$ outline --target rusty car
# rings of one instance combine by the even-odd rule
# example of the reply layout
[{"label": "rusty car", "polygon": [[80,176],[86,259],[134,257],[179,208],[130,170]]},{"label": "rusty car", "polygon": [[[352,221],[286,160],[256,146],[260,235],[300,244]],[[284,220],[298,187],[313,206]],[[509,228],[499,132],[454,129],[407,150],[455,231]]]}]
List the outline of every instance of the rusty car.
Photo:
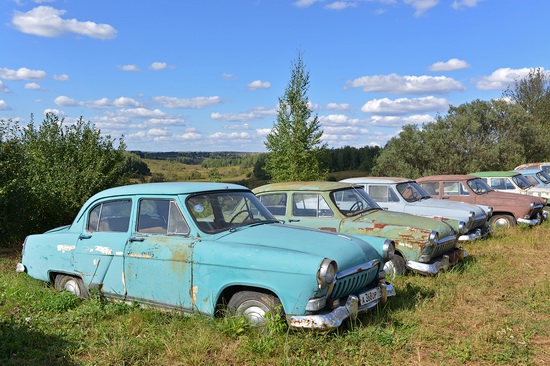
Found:
[{"label": "rusty car", "polygon": [[[180,310],[184,313],[198,312],[212,316],[218,314],[242,315],[253,324],[265,324],[267,314],[275,312],[283,317],[291,327],[331,329],[340,326],[344,321],[387,301],[395,292],[392,284],[385,279],[384,260],[370,244],[356,237],[282,225],[260,202],[249,189],[239,185],[218,183],[171,183],[138,184],[112,188],[96,194],[87,200],[71,224],[26,237],[20,262],[15,269],[37,279],[50,282],[57,290],[66,290],[85,298],[90,291],[97,291],[106,298]],[[392,251],[393,242],[384,240]]]},{"label": "rusty car", "polygon": [[338,182],[290,182],[286,183],[274,183],[255,188],[253,192],[258,196],[263,204],[279,219],[288,224],[357,236],[367,238],[372,237],[387,238],[395,241],[395,254],[391,260],[386,261],[385,270],[391,276],[412,271],[423,274],[435,274],[450,268],[463,260],[467,254],[465,250],[458,245],[458,235],[448,223],[430,218],[417,216],[398,212],[389,212],[384,210],[366,194],[362,187]]}]

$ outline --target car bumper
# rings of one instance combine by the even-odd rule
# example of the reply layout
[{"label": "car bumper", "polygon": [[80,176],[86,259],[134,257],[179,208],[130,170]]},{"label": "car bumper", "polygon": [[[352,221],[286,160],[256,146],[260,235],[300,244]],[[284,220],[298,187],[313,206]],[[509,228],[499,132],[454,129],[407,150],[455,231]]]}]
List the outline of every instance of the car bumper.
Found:
[{"label": "car bumper", "polygon": [[541,223],[541,220],[539,216],[538,218],[534,219],[530,219],[518,218],[517,221],[519,224],[523,224],[533,226],[537,225]]},{"label": "car bumper", "polygon": [[21,263],[17,263],[16,268],[16,272],[18,273],[22,273],[26,272],[26,267]]},{"label": "car bumper", "polygon": [[463,261],[467,254],[464,248],[460,247],[447,254],[443,255],[442,257],[438,258],[430,263],[423,263],[412,261],[406,261],[407,268],[415,272],[423,274],[436,274],[443,271],[447,270],[459,262]]},{"label": "car bumper", "polygon": [[460,236],[459,236],[458,240],[461,241],[473,241],[482,238],[481,230],[475,230],[475,231],[464,234]]},{"label": "car bumper", "polygon": [[395,290],[392,284],[386,282],[385,284],[380,284],[378,288],[381,294],[381,297],[377,299],[360,306],[359,296],[353,295],[349,295],[345,305],[339,306],[330,312],[322,314],[300,315],[288,315],[287,318],[289,325],[296,328],[303,328],[322,329],[327,330],[339,327],[346,319],[350,318],[355,319],[359,313],[363,312],[379,304],[382,304],[386,302],[388,297],[395,296]]}]

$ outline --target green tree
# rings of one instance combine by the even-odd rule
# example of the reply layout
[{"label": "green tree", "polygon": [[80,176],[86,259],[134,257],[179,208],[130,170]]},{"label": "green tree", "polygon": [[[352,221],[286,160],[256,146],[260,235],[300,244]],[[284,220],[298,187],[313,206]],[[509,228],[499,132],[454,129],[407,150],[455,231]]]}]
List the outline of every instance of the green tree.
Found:
[{"label": "green tree", "polygon": [[292,65],[291,77],[284,94],[279,100],[277,119],[272,130],[268,136],[265,145],[269,153],[266,160],[265,170],[274,182],[306,180],[319,180],[324,179],[327,173],[325,166],[325,157],[326,145],[320,141],[323,131],[317,116],[311,118],[312,112],[310,108],[307,93],[309,86],[309,74],[305,69],[301,52]]},{"label": "green tree", "polygon": [[109,136],[102,136],[99,130],[81,118],[72,125],[67,125],[54,114],[48,113],[39,127],[32,122],[23,129],[17,123],[0,121],[3,130],[1,154],[6,154],[6,160],[15,170],[10,179],[3,179],[0,183],[0,201],[3,207],[11,207],[11,210],[0,210],[0,220],[3,224],[1,230],[6,230],[4,223],[10,223],[8,237],[12,240],[16,238],[20,239],[26,235],[70,223],[84,202],[92,195],[106,188],[127,183],[130,172],[124,155],[125,145],[122,139],[115,145],[116,141]]}]

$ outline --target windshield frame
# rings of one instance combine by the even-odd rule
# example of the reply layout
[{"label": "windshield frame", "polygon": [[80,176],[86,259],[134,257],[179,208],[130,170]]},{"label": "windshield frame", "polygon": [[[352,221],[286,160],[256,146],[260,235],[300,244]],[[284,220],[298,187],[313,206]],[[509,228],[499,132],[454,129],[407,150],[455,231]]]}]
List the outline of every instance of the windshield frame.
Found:
[{"label": "windshield frame", "polygon": [[[431,198],[430,194],[429,194],[417,183],[413,181],[407,182],[396,183],[396,189],[400,196],[406,201],[410,203],[419,201],[426,198]],[[411,194],[406,197],[405,193],[407,189],[411,189]]]},{"label": "windshield frame", "polygon": [[537,178],[545,185],[550,184],[550,174],[542,170],[541,171],[536,173]]},{"label": "windshield frame", "polygon": [[528,189],[534,186],[534,185],[529,182],[522,174],[517,174],[512,177],[513,182],[521,189]]},{"label": "windshield frame", "polygon": [[[494,191],[484,180],[478,177],[479,178],[475,178],[467,180],[467,185],[470,189],[473,192],[478,195],[481,195],[486,194],[489,192]],[[474,182],[476,183],[481,182],[479,183],[483,186],[484,190],[479,191],[473,187]]]},{"label": "windshield frame", "polygon": [[[329,196],[332,203],[340,213],[346,216],[354,216],[368,211],[377,210],[383,210],[365,191],[362,187],[352,187],[348,187],[336,190],[330,192]],[[342,198],[349,198],[349,196],[345,197],[347,192],[353,192],[353,197],[356,201],[349,206],[349,209],[345,209],[341,207],[343,202],[351,202],[344,199],[341,201],[337,201],[336,196],[341,194],[343,196]]]},{"label": "windshield frame", "polygon": [[[221,191],[212,191],[196,193],[187,197],[185,201],[185,205],[189,214],[200,231],[209,234],[216,234],[222,232],[229,231],[237,227],[248,226],[252,224],[265,223],[272,223],[279,222],[252,192],[244,190],[225,190]],[[233,209],[229,209],[233,201],[235,201]],[[230,201],[226,204],[224,201]]]}]

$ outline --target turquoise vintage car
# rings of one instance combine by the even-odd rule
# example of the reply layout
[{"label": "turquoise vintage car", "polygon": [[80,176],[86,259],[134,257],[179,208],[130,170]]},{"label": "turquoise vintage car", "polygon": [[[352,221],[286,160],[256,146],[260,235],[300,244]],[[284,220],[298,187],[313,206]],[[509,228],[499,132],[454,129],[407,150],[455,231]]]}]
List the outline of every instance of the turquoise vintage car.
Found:
[{"label": "turquoise vintage car", "polygon": [[[216,183],[151,183],[112,188],[96,194],[85,203],[71,225],[26,237],[21,261],[16,270],[37,279],[52,282],[57,290],[68,290],[84,298],[92,288],[109,298],[212,315],[222,313],[226,305],[229,314],[242,314],[254,323],[262,324],[268,312],[275,311],[285,315],[289,326],[326,329],[337,327],[347,319],[386,301],[395,294],[393,286],[385,280],[384,260],[370,244],[358,238],[281,225],[248,189],[239,185]],[[393,243],[388,241],[388,250],[392,252]]]},{"label": "turquoise vintage car", "polygon": [[335,182],[291,182],[264,185],[253,190],[267,208],[278,218],[289,224],[358,236],[367,240],[373,236],[392,239],[396,246],[396,252],[393,258],[384,265],[388,275],[403,274],[408,270],[424,274],[435,274],[451,267],[463,260],[466,255],[464,248],[458,246],[458,233],[446,222],[405,213],[385,211],[367,195],[361,186]]}]

